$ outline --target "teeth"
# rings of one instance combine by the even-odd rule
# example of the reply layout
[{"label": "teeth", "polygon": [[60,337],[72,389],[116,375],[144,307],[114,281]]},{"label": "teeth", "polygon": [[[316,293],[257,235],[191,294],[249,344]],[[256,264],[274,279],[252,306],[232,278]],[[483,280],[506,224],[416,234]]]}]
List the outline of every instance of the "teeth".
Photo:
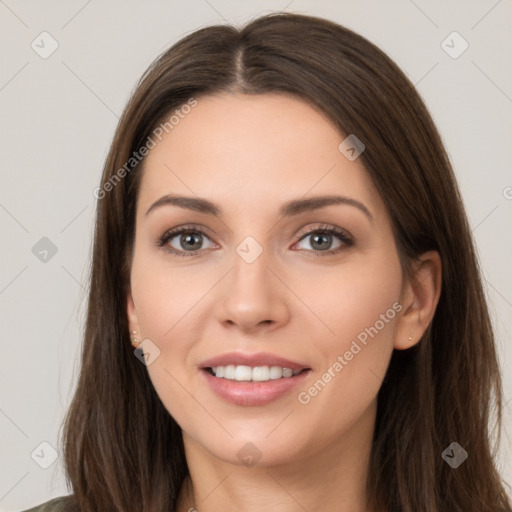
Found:
[{"label": "teeth", "polygon": [[293,370],[289,368],[285,368],[278,366],[265,366],[253,367],[242,365],[230,365],[226,366],[219,366],[211,368],[216,377],[239,381],[254,381],[263,382],[271,380],[276,380],[282,378],[287,378],[298,374],[302,370]]},{"label": "teeth", "polygon": [[236,366],[235,369],[235,380],[240,381],[247,381],[252,380],[252,368],[248,366]]}]

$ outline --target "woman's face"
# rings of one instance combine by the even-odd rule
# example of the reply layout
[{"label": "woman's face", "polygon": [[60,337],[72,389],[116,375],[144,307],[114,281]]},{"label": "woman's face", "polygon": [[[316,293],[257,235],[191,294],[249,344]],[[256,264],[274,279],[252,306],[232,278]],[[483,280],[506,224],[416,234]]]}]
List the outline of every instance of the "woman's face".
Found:
[{"label": "woman's face", "polygon": [[[323,115],[301,100],[275,93],[255,96],[225,94],[197,98],[197,104],[170,129],[147,155],[139,193],[128,311],[131,329],[136,329],[148,356],[147,372],[164,406],[181,426],[187,446],[230,463],[270,465],[296,461],[321,453],[345,452],[373,432],[377,394],[388,366],[402,313],[402,274],[389,217],[382,201],[362,163],[346,142],[342,153],[338,146],[345,139]],[[340,200],[319,200],[326,196]]]}]

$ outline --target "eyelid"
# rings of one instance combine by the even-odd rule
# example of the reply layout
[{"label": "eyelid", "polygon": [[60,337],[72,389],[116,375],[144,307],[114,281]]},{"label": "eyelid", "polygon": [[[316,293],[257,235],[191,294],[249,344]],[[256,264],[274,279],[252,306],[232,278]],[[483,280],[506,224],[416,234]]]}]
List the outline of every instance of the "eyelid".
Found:
[{"label": "eyelid", "polygon": [[350,232],[343,228],[328,224],[323,224],[310,228],[305,228],[299,231],[297,235],[301,239],[305,236],[309,235],[313,233],[322,232],[333,232],[339,236],[342,236],[353,241],[354,237],[350,233]]}]

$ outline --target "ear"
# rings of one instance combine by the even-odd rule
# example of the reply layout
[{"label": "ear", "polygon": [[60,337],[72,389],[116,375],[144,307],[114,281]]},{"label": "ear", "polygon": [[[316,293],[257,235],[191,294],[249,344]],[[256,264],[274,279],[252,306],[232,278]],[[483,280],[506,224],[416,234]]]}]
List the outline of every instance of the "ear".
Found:
[{"label": "ear", "polygon": [[134,303],[130,289],[127,294],[127,315],[129,326],[130,336],[135,331],[139,332],[139,323]]},{"label": "ear", "polygon": [[428,327],[434,315],[441,294],[442,272],[441,260],[438,251],[430,251],[421,255],[413,264],[412,276],[404,282],[401,299],[402,313],[398,321],[395,335],[394,348],[400,350],[407,349],[418,343]]}]

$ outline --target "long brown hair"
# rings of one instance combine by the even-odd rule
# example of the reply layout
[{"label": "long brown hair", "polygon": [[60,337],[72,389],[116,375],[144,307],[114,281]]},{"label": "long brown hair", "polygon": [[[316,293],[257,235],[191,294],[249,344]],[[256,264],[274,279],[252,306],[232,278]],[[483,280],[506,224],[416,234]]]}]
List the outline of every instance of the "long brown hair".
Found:
[{"label": "long brown hair", "polygon": [[[418,512],[464,511],[469,512],[512,511],[495,463],[490,438],[501,423],[502,391],[493,334],[469,226],[451,165],[428,110],[409,80],[390,58],[365,38],[331,21],[306,15],[275,13],[257,18],[241,28],[225,25],[204,27],[182,39],[153,62],[140,81],[122,115],[105,164],[98,200],[87,315],[80,374],[75,395],[65,420],[63,442],[67,475],[73,490],[72,507],[83,512],[113,511],[162,512],[174,509],[180,486],[188,472],[180,428],[159,400],[145,368],[133,354],[126,311],[137,196],[143,161],[138,150],[147,145],[156,127],[176,109],[207,94],[226,91],[256,94],[279,92],[293,95],[323,110],[343,134],[355,134],[367,146],[361,158],[388,208],[404,272],[418,255],[430,249],[439,251],[443,267],[442,292],[435,316],[422,340],[410,350],[394,352],[379,395],[368,487],[371,510]],[[441,458],[442,452],[455,441],[469,453],[468,459],[455,470]]]}]

